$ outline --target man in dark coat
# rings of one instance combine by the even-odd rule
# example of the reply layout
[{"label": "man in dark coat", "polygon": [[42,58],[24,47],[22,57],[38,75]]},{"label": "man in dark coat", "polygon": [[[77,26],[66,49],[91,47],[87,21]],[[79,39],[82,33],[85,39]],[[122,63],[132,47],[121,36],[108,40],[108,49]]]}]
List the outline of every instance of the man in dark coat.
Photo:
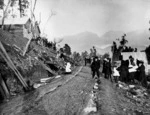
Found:
[{"label": "man in dark coat", "polygon": [[85,67],[87,63],[87,58],[85,58]]},{"label": "man in dark coat", "polygon": [[117,70],[119,71],[120,77],[120,81],[127,83],[125,82],[127,82],[128,72],[128,67],[126,63],[127,63],[127,62],[123,60],[121,61],[121,65]]},{"label": "man in dark coat", "polygon": [[105,79],[106,77],[106,64],[107,60],[106,57],[103,61],[103,67],[102,74],[103,72]]},{"label": "man in dark coat", "polygon": [[100,60],[99,62],[97,57],[96,57],[92,59],[94,60],[93,61],[91,65],[92,75],[93,79],[96,73],[97,75],[98,79],[100,76],[100,71],[99,73],[100,65]]},{"label": "man in dark coat", "polygon": [[112,73],[111,66],[111,59],[109,58],[107,58],[106,65],[105,64],[106,68],[105,73],[106,74],[106,78],[111,80],[112,82],[112,76],[111,78]]},{"label": "man in dark coat", "polygon": [[141,82],[142,86],[147,87],[147,81],[145,73],[145,69],[144,62],[142,60],[139,64],[139,66],[137,70],[139,74],[139,79]]}]

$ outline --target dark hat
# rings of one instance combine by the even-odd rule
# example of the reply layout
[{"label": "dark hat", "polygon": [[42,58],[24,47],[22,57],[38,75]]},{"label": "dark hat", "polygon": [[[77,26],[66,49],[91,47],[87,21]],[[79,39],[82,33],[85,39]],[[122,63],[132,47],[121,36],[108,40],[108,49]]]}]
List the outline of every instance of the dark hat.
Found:
[{"label": "dark hat", "polygon": [[134,58],[130,55],[129,58],[130,59]]},{"label": "dark hat", "polygon": [[143,64],[145,62],[142,60],[140,60],[139,63]]}]

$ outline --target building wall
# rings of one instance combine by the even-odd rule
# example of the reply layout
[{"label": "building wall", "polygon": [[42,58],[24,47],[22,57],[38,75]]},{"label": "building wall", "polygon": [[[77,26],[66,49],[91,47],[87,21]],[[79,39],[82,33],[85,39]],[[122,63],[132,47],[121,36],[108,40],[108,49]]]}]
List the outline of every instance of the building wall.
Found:
[{"label": "building wall", "polygon": [[30,39],[32,39],[33,35],[31,31],[30,30],[30,29],[24,27],[26,26],[23,26],[23,37]]},{"label": "building wall", "polygon": [[15,36],[23,37],[23,25],[4,25],[4,30],[8,31],[9,32]]}]

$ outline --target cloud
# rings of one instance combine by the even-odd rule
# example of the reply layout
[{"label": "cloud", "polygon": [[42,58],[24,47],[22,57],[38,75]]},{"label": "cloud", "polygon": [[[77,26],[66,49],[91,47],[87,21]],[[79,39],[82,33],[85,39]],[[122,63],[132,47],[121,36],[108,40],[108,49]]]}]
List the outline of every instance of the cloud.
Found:
[{"label": "cloud", "polygon": [[51,9],[52,9],[57,12],[57,15],[55,16],[47,23],[46,28],[46,33],[51,37],[67,35],[79,33],[85,31],[89,31],[97,33],[99,36],[110,30],[118,30],[127,32],[132,31],[137,29],[141,29],[148,28],[149,24],[148,23],[149,18],[150,20],[150,15],[149,13],[150,9],[149,4],[150,6],[150,2],[147,1],[149,0],[41,0],[43,1],[38,1],[38,3],[36,11],[38,15],[36,16],[40,16],[39,15],[38,11],[42,13],[42,20],[41,27],[44,25],[49,14]]},{"label": "cloud", "polygon": [[96,48],[103,50],[113,45],[111,44],[105,44],[107,45],[98,46],[100,45],[95,45]]}]

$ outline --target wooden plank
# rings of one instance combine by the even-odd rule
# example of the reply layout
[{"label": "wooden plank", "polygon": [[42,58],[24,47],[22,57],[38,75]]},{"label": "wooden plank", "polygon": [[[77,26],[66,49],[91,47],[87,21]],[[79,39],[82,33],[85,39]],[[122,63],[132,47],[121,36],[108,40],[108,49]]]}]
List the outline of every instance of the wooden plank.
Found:
[{"label": "wooden plank", "polygon": [[7,99],[8,97],[9,99],[10,93],[3,79],[2,78],[1,84],[5,93]]},{"label": "wooden plank", "polygon": [[46,61],[46,64],[52,64],[58,67],[60,67],[64,69],[66,68],[62,65],[61,64],[61,63],[56,61],[56,63],[54,63],[50,61]]},{"label": "wooden plank", "polygon": [[[20,81],[26,90],[28,90],[28,86],[27,83],[24,80],[22,76],[13,63],[8,55],[4,47],[3,47],[2,43],[0,42],[0,48],[1,48],[2,52],[0,52],[1,56],[3,57],[7,64],[8,64],[9,67],[13,70],[17,77]],[[5,54],[3,55],[3,53]],[[4,52],[2,53],[2,52]]]},{"label": "wooden plank", "polygon": [[32,38],[28,41],[23,53],[23,57],[25,55],[27,51],[29,46],[32,39]]},{"label": "wooden plank", "polygon": [[24,87],[26,89],[28,89],[28,87],[26,83],[23,78],[19,72],[8,60],[7,58],[6,60],[6,58],[2,52],[0,52],[0,54],[4,59],[9,67],[13,70],[17,77]]},{"label": "wooden plank", "polygon": [[9,67],[13,70],[17,77],[24,87],[26,89],[28,89],[28,87],[26,83],[21,75],[17,69],[10,63],[8,59],[6,59],[7,57],[6,58],[2,52],[0,52],[0,54],[4,59]]},{"label": "wooden plank", "polygon": [[4,98],[9,98],[10,94],[10,93],[2,77],[1,76],[0,74],[0,90]]},{"label": "wooden plank", "polygon": [[54,75],[57,75],[57,73],[56,73],[48,67],[47,68],[47,64],[46,66],[42,61],[38,60],[39,63],[48,71]]}]

